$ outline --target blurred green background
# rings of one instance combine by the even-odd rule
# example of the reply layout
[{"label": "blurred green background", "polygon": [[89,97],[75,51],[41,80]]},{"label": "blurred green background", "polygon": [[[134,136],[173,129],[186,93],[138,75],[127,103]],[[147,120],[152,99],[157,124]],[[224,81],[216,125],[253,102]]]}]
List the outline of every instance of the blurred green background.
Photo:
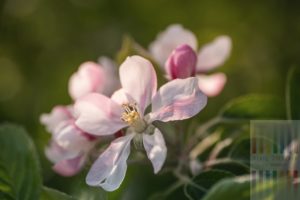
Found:
[{"label": "blurred green background", "polygon": [[[49,112],[54,105],[71,103],[67,90],[68,78],[78,68],[79,64],[87,60],[95,60],[102,55],[115,56],[121,45],[123,35],[128,34],[145,48],[154,40],[158,32],[164,30],[167,25],[174,23],[180,23],[195,33],[198,37],[200,46],[211,41],[215,37],[224,33],[232,37],[233,49],[231,57],[219,70],[225,72],[228,76],[228,82],[220,96],[210,99],[207,107],[202,113],[205,119],[213,116],[230,99],[243,94],[252,93],[275,94],[283,98],[287,71],[292,66],[300,64],[300,2],[289,0],[260,0],[248,1],[226,0],[221,1],[177,0],[146,1],[138,0],[3,0],[0,3],[0,121],[11,121],[24,125],[40,148],[45,144],[44,138],[46,133],[39,123],[39,115],[44,112]],[[44,161],[43,168],[46,181],[62,190],[65,179],[56,178],[62,181],[60,186],[51,181],[50,164]]]}]

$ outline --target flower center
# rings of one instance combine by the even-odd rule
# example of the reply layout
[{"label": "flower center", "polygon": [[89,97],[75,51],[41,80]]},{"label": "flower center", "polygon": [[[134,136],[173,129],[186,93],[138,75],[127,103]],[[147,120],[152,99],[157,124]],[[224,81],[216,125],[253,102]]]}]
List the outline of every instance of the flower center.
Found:
[{"label": "flower center", "polygon": [[121,119],[128,124],[131,125],[140,118],[139,114],[136,107],[136,104],[125,103],[127,104],[123,104],[122,107],[124,109],[124,113],[123,111]]},{"label": "flower center", "polygon": [[135,131],[139,133],[143,132],[146,128],[147,126],[145,121],[141,118],[137,108],[136,103],[126,103],[122,105],[122,107],[124,110],[121,117],[122,121],[126,122],[129,125],[134,128]]}]

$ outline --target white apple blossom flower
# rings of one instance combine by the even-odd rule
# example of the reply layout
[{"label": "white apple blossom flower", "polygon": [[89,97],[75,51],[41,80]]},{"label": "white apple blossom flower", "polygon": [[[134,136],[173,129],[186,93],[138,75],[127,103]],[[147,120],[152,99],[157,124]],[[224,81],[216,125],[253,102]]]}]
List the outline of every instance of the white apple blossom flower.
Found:
[{"label": "white apple blossom flower", "polygon": [[[206,106],[207,98],[198,88],[198,78],[192,77],[185,79],[178,79],[171,81],[164,85],[157,91],[157,79],[156,74],[152,65],[149,61],[139,56],[133,56],[127,58],[120,67],[119,72],[121,84],[122,88],[112,95],[111,99],[103,95],[95,93],[87,95],[77,100],[74,107],[77,118],[76,125],[85,132],[100,136],[113,134],[123,128],[128,127],[126,136],[120,137],[113,141],[110,145],[99,157],[95,162],[89,172],[86,179],[87,183],[92,186],[99,186],[108,191],[112,191],[118,188],[123,180],[127,169],[127,159],[130,153],[130,145],[132,140],[137,140],[142,137],[142,143],[149,159],[152,163],[155,174],[161,169],[165,160],[167,151],[162,133],[152,125],[152,122],[157,120],[165,122],[176,120],[181,120],[189,118],[195,115]],[[146,108],[151,104],[151,112],[145,114]]]}]

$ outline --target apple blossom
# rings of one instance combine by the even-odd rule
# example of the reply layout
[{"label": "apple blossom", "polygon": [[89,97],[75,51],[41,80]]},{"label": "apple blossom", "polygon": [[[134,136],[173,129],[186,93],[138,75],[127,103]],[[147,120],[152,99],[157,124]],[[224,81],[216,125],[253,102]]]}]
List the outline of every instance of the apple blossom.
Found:
[{"label": "apple blossom", "polygon": [[[223,64],[230,54],[231,50],[231,39],[227,36],[219,36],[212,42],[203,46],[197,54],[197,45],[198,47],[196,36],[190,31],[177,24],[168,26],[166,30],[158,35],[155,41],[150,44],[149,50],[153,57],[165,70],[169,79],[182,78],[186,78],[188,74],[193,77],[196,74],[192,73],[186,73],[195,70],[199,79],[199,87],[207,96],[216,96],[221,92],[226,82],[226,75],[222,73],[207,75],[204,74]],[[188,57],[194,55],[191,51],[192,49],[197,56],[197,64],[194,66],[194,58]],[[190,47],[189,52],[188,50],[185,56],[179,49],[183,48],[187,49],[186,45]],[[172,64],[172,60],[181,58],[177,64]]]},{"label": "apple blossom", "polygon": [[47,157],[51,162],[55,163],[53,167],[52,168],[55,172],[63,176],[71,176],[75,175],[80,172],[84,165],[86,160],[86,154],[80,154],[76,156],[69,157],[69,151],[65,149],[53,142],[52,142],[49,147],[46,148],[45,153]]},{"label": "apple blossom", "polygon": [[[127,58],[120,67],[119,74],[122,87],[109,98],[101,94],[95,93],[89,94],[79,99],[75,103],[74,108],[77,119],[75,123],[80,129],[91,134],[100,136],[113,134],[119,130],[128,127],[126,135],[115,139],[105,151],[100,155],[91,168],[86,179],[88,185],[95,186],[100,186],[108,191],[112,191],[118,188],[123,180],[127,169],[127,159],[130,153],[131,140],[135,143],[140,143],[144,148],[148,157],[152,163],[155,173],[159,172],[162,167],[166,157],[167,150],[162,133],[151,123],[158,120],[165,122],[190,118],[202,110],[205,106],[208,98],[199,90],[198,83],[198,79],[194,77],[173,80],[165,84],[157,92],[157,79],[155,71],[151,63],[147,60],[139,56],[133,56]],[[151,112],[145,113],[146,109],[151,103]]]},{"label": "apple blossom", "polygon": [[[97,138],[79,129],[75,124],[75,117],[73,113],[73,105],[68,106],[55,106],[50,114],[42,114],[40,119],[41,123],[45,125],[48,132],[52,133],[52,139],[49,147],[46,148],[46,155],[51,162],[55,163],[53,169],[58,173],[65,176],[71,176],[79,172],[84,165],[89,152],[95,145]],[[75,100],[92,92],[101,93],[105,95],[110,96],[116,89],[120,87],[120,83],[116,71],[116,67],[113,61],[106,57],[99,57],[99,64],[94,62],[85,62],[79,66],[78,71],[73,74],[69,80],[69,95]]]},{"label": "apple blossom", "polygon": [[115,65],[113,61],[106,57],[102,57],[98,60],[100,64],[93,62],[89,61],[84,63],[80,65],[78,71],[74,73],[71,77],[69,81],[69,93],[71,97],[75,100],[89,93],[94,92],[101,93],[105,95],[110,96],[114,91],[120,87],[119,81],[117,77]]},{"label": "apple blossom", "polygon": [[73,116],[72,106],[57,106],[53,108],[50,114],[42,114],[40,119],[41,123],[45,125],[47,130],[52,134],[52,139],[49,146],[45,150],[46,155],[49,160],[54,163],[53,170],[59,174],[65,176],[72,176],[76,174],[81,170],[84,165],[87,158],[89,152],[94,146],[96,141],[96,137],[88,134],[79,129],[74,123],[75,118]]}]

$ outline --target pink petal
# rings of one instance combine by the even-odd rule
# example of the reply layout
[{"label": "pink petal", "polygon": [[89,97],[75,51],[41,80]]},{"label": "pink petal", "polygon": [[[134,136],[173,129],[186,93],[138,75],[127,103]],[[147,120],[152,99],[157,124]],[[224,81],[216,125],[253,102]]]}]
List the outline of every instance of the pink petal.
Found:
[{"label": "pink petal", "polygon": [[94,140],[92,140],[88,137],[86,133],[83,133],[80,129],[76,127],[72,120],[71,122],[67,122],[62,124],[62,126],[58,129],[54,135],[54,139],[58,145],[59,145],[63,148],[69,150],[67,151],[82,152],[86,152],[94,146]]},{"label": "pink petal", "polygon": [[40,122],[44,125],[45,125],[48,132],[53,133],[59,124],[60,122],[71,119],[73,118],[72,114],[70,111],[70,107],[66,106],[55,106],[49,114],[42,114],[40,117]]},{"label": "pink petal", "polygon": [[153,99],[152,104],[152,113],[149,114],[150,122],[156,120],[167,122],[167,121],[180,120],[186,119],[191,117],[195,115],[202,110],[205,106],[207,102],[207,97],[199,90],[198,83],[198,79],[194,77],[184,79],[176,79],[167,83],[161,87]]},{"label": "pink petal", "polygon": [[131,56],[126,59],[120,67],[119,73],[120,75],[121,84],[125,92],[131,96],[136,102],[143,113],[146,108],[151,102],[152,97],[155,93],[157,89],[157,79],[155,71],[151,63],[147,60],[139,56]]},{"label": "pink petal", "polygon": [[198,56],[197,71],[201,72],[205,72],[213,69],[223,64],[228,57],[229,57],[231,50],[231,41],[230,37],[226,36],[219,36],[212,42],[208,44],[207,44],[201,48],[199,53]]},{"label": "pink petal", "polygon": [[78,156],[78,151],[69,151],[65,149],[59,145],[53,140],[52,140],[49,146],[45,148],[45,154],[46,156],[51,162],[56,163],[62,161],[62,160],[71,159],[77,156]]},{"label": "pink petal", "polygon": [[108,191],[112,191],[117,189],[120,185],[125,177],[126,172],[127,168],[127,164],[126,162],[130,153],[130,143],[133,138],[136,134],[131,134],[126,136],[120,137],[113,141],[109,147],[104,151],[94,163],[91,168],[86,178],[87,184],[93,186],[99,186]]},{"label": "pink petal", "polygon": [[113,134],[127,125],[121,120],[121,115],[123,111],[120,105],[119,105],[112,100],[105,96],[100,94],[92,93],[76,101],[74,108],[76,116],[78,117],[75,123],[77,127],[78,127],[85,132],[96,135],[108,135]]},{"label": "pink petal", "polygon": [[167,27],[166,30],[158,34],[155,40],[150,44],[149,49],[150,52],[156,61],[163,67],[167,59],[173,50],[180,45],[181,45],[185,44],[190,46],[195,50],[197,50],[197,40],[195,36],[192,32],[188,30],[183,28],[182,25],[178,24],[174,24]]},{"label": "pink petal", "polygon": [[118,88],[119,90],[121,86],[120,82],[116,63],[111,59],[107,57],[103,56],[99,58],[98,61],[102,67],[104,74],[104,86],[102,91],[102,95],[103,94],[107,96],[111,96]]},{"label": "pink petal", "polygon": [[167,153],[167,150],[164,139],[160,131],[156,128],[153,135],[151,135],[143,134],[143,141],[144,147],[146,151],[148,157],[152,163],[154,169],[154,173],[158,173],[162,167],[165,161]]},{"label": "pink petal", "polygon": [[207,96],[211,97],[216,96],[222,91],[225,85],[227,79],[225,74],[221,73],[214,73],[216,74],[208,75],[200,75],[196,76],[199,78],[199,86],[200,90],[204,92]]},{"label": "pink petal", "polygon": [[96,92],[102,92],[104,89],[104,79],[106,78],[103,70],[101,66],[96,63],[92,62],[86,62],[82,64],[81,64],[77,72],[74,73],[71,77],[69,81],[69,92],[71,97],[75,100],[89,93]]},{"label": "pink petal", "polygon": [[57,163],[53,166],[53,170],[57,173],[63,176],[73,176],[80,172],[85,163],[85,158],[82,154],[81,156],[76,157],[72,159],[67,160],[63,160]]}]

